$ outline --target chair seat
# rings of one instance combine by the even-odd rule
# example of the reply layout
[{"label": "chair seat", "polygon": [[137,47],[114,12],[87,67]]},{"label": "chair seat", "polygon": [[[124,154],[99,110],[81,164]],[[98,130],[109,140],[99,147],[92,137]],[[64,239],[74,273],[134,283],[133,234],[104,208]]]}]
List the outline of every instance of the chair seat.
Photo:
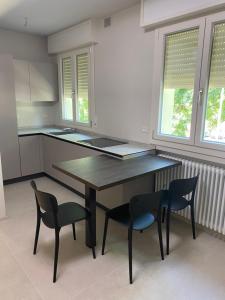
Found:
[{"label": "chair seat", "polygon": [[[73,202],[67,202],[69,203],[65,203],[58,206],[58,211],[57,215],[58,219],[58,226],[61,227],[71,224],[84,219],[87,217],[88,212],[85,208],[78,204]],[[54,228],[54,219],[52,214],[46,212],[42,214],[42,219],[45,225],[49,227],[50,228]]]},{"label": "chair seat", "polygon": [[[182,196],[178,196],[180,197],[172,198],[171,203],[171,210],[176,211],[177,211],[181,210],[185,208],[189,205],[190,205],[190,201],[189,201],[183,197]],[[168,208],[168,197],[164,197],[163,201],[162,202],[162,207],[167,208]]]},{"label": "chair seat", "polygon": [[[125,204],[112,209],[107,212],[108,217],[122,224],[123,225],[128,227],[130,224],[130,218],[129,203],[127,203]],[[143,213],[142,215],[137,218],[133,220],[133,229],[136,230],[143,230],[147,228],[154,223],[155,219],[154,215],[150,213]]]}]

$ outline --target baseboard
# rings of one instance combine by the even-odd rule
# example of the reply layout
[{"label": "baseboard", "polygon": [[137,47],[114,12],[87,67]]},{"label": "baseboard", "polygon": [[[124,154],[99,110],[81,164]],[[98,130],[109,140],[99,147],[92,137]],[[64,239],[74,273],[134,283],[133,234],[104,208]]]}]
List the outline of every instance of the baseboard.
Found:
[{"label": "baseboard", "polygon": [[[196,229],[201,231],[201,230],[207,233],[212,236],[214,236],[214,237],[219,239],[225,241],[225,235],[224,235],[221,233],[219,233],[202,225],[197,223],[195,223]],[[191,227],[191,221],[188,219],[182,216],[175,213],[172,213],[172,217],[173,215],[174,219],[176,219],[185,223],[189,224]]]},{"label": "baseboard", "polygon": [[45,176],[45,173],[43,172],[39,172],[41,173],[38,173],[30,175],[20,177],[6,180],[3,181],[4,186],[5,185],[7,185],[20,182],[33,179],[43,177]]},{"label": "baseboard", "polygon": [[[7,185],[15,183],[21,182],[38,178],[46,176],[48,178],[49,178],[62,186],[67,189],[71,191],[82,198],[85,199],[85,195],[82,193],[73,188],[59,180],[48,174],[44,172],[39,173],[35,174],[34,174],[13,179],[6,180],[4,181],[4,185]],[[96,206],[100,208],[105,211],[107,211],[110,209],[98,202],[96,202]]]},{"label": "baseboard", "polygon": [[105,211],[109,211],[111,209],[102,204],[98,202],[96,202],[96,206]]},{"label": "baseboard", "polygon": [[76,194],[82,198],[85,198],[85,195],[82,193],[73,188],[59,180],[50,175],[46,173],[45,174],[44,172],[45,176],[59,184],[65,188],[66,188]]},{"label": "baseboard", "polygon": [[[59,184],[65,188],[66,188],[82,198],[85,199],[85,195],[82,193],[71,187],[57,179],[46,173],[45,172],[45,176],[49,178]],[[105,211],[107,211],[110,209],[108,208],[102,204],[98,202],[96,202],[96,206],[100,208]]]}]

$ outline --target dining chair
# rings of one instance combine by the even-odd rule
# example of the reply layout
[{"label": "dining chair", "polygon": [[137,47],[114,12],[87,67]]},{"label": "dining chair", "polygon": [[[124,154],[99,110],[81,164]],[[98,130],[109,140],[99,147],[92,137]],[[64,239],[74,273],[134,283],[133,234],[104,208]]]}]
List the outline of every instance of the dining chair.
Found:
[{"label": "dining chair", "polygon": [[[89,228],[90,235],[92,238],[92,230],[90,220],[90,212],[83,207],[77,203],[73,202],[69,202],[65,203],[59,205],[55,196],[51,194],[44,192],[38,190],[35,181],[31,181],[31,185],[33,189],[35,194],[37,213],[37,217],[36,232],[35,237],[33,254],[35,255],[37,250],[37,246],[40,228],[41,220],[49,228],[55,230],[55,248],[54,263],[53,282],[56,282],[57,266],[58,262],[59,244],[59,235],[61,228],[67,225],[72,225],[73,233],[73,237],[76,241],[75,223],[83,220],[87,220]],[[92,250],[93,258],[96,258],[94,245],[92,242]]]},{"label": "dining chair", "polygon": [[161,191],[155,193],[138,195],[133,197],[130,202],[114,208],[107,211],[105,215],[105,222],[103,238],[102,249],[102,255],[104,255],[108,224],[109,219],[113,220],[128,228],[128,245],[129,267],[129,276],[130,284],[134,283],[133,282],[132,269],[132,237],[133,231],[138,231],[142,232],[148,228],[156,221],[158,225],[158,234],[159,238],[160,250],[162,260],[164,260],[164,255],[162,238],[161,223],[161,204],[164,193],[165,192]]},{"label": "dining chair", "polygon": [[[195,205],[194,201],[195,197],[195,193],[198,180],[198,176],[193,177],[185,179],[177,179],[172,181],[169,186],[169,190],[165,190],[165,196],[163,199],[162,205],[163,211],[162,222],[164,222],[165,216],[166,213],[166,246],[167,256],[169,253],[169,244],[170,226],[170,222],[171,210],[176,212],[184,209],[189,206],[191,210],[191,217],[192,229],[193,239],[196,239],[195,220],[195,213],[194,209]],[[191,198],[189,201],[186,197],[191,194]]]}]

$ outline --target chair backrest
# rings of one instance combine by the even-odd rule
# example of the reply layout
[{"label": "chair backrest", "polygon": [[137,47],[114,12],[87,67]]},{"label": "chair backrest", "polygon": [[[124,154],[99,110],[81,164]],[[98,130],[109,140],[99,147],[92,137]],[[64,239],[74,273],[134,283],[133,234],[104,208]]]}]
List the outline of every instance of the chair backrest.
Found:
[{"label": "chair backrest", "polygon": [[191,201],[193,201],[197,184],[198,178],[199,177],[198,175],[196,176],[191,178],[183,179],[178,179],[174,180],[170,183],[169,190],[171,197],[175,197],[186,196],[192,193],[191,197]]},{"label": "chair backrest", "polygon": [[158,191],[160,192],[155,192],[150,194],[146,194],[134,196],[130,201],[130,213],[131,221],[147,212],[149,212],[153,214],[156,218],[159,217],[160,219],[161,211],[161,207],[164,195],[165,195],[165,191]]},{"label": "chair backrest", "polygon": [[39,210],[40,212],[40,208],[44,211],[48,213],[52,213],[52,214],[56,215],[58,211],[58,205],[56,197],[54,195],[44,192],[38,190],[35,182],[33,181],[31,181],[31,185],[34,191],[36,200],[37,207]]}]

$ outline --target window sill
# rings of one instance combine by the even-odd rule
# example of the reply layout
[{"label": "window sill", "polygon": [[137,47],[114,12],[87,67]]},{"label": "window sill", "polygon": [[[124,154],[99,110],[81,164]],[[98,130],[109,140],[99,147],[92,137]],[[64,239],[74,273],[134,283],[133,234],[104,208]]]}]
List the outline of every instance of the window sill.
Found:
[{"label": "window sill", "polygon": [[78,127],[92,128],[92,122],[91,121],[88,123],[74,122],[75,126]]},{"label": "window sill", "polygon": [[207,161],[212,163],[221,164],[225,165],[225,152],[224,150],[220,150],[210,149],[205,147],[190,145],[173,142],[162,141],[154,139],[152,139],[151,143],[155,145],[157,150],[159,150],[169,152],[180,155],[188,156],[188,157],[202,160]]}]

